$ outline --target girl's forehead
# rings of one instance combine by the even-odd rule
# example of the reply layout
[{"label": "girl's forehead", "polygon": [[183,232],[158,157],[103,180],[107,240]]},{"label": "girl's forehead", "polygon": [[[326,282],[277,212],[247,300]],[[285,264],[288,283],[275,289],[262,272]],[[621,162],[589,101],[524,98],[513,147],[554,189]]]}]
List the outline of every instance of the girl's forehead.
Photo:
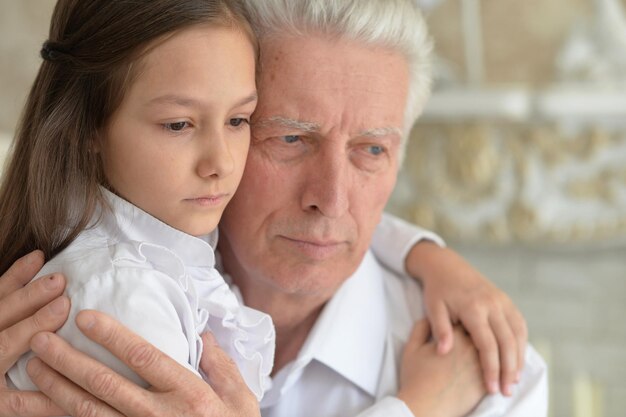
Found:
[{"label": "girl's forehead", "polygon": [[223,103],[235,102],[256,92],[255,75],[255,59],[254,50],[250,41],[241,31],[229,28],[205,26],[196,26],[174,34],[153,47],[142,57],[133,70],[135,74],[124,99],[143,104],[157,103],[176,105],[207,105],[211,103]]}]

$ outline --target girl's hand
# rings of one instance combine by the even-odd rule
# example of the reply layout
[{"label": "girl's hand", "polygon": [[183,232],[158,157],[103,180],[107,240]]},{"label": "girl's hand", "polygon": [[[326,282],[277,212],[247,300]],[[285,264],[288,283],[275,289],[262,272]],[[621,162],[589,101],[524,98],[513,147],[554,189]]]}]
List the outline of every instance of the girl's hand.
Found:
[{"label": "girl's hand", "polygon": [[491,394],[500,391],[505,395],[510,396],[512,392],[512,384],[518,382],[523,367],[527,336],[527,327],[524,318],[508,296],[497,288],[452,250],[444,248],[429,242],[421,242],[413,247],[406,261],[406,268],[410,275],[418,277],[423,286],[425,307],[439,353],[445,354],[453,348],[453,337],[452,324],[460,323],[466,329],[478,350],[485,382]]},{"label": "girl's hand", "polygon": [[52,333],[42,333],[33,338],[31,348],[39,356],[29,362],[27,369],[33,382],[59,406],[74,417],[147,417],[156,416],[205,417],[260,417],[259,407],[255,397],[248,389],[233,361],[219,348],[210,335],[203,335],[204,347],[201,366],[211,381],[207,383],[110,317],[102,313],[86,310],[77,315],[76,322],[79,328],[85,335],[111,352],[151,385],[151,389],[145,389],[131,382],[100,363],[76,350]]},{"label": "girl's hand", "polygon": [[400,371],[400,388],[397,396],[406,403],[409,408],[416,417],[460,417],[469,413],[479,402],[486,392],[481,376],[480,365],[477,351],[472,342],[460,326],[455,326],[453,330],[455,341],[454,345],[446,355],[437,354],[435,343],[429,340],[431,336],[430,327],[425,319],[417,322],[410,337],[404,349]]},{"label": "girl's hand", "polygon": [[62,275],[55,275],[41,278],[33,283],[29,283],[43,265],[43,254],[38,250],[16,261],[14,265],[0,277],[0,375],[0,417],[20,417],[25,416],[36,417],[65,415],[48,397],[40,393],[8,390],[5,375],[21,355],[30,349],[29,342],[33,335],[43,330],[54,331],[61,327],[68,317],[70,304],[68,298],[60,297],[66,284]]}]

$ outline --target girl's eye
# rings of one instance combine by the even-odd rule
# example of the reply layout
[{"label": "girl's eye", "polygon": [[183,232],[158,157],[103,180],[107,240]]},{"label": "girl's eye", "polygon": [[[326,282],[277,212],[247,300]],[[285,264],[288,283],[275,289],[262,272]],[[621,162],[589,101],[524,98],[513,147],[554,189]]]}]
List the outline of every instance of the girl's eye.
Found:
[{"label": "girl's eye", "polygon": [[235,127],[239,127],[243,124],[248,124],[249,122],[249,120],[245,118],[233,118],[229,120],[229,122],[230,126]]},{"label": "girl's eye", "polygon": [[183,121],[180,122],[166,123],[163,125],[165,129],[170,131],[173,132],[181,132],[190,125],[188,124],[190,123]]}]

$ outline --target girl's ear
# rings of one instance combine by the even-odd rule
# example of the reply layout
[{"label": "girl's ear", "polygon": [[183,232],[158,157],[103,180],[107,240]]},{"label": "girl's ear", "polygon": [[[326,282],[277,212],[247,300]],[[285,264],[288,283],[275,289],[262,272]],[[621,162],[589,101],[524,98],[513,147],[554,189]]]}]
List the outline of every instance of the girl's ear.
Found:
[{"label": "girl's ear", "polygon": [[99,154],[101,150],[102,139],[103,140],[104,140],[104,136],[102,131],[99,131],[94,137],[91,141],[89,151],[95,154]]}]

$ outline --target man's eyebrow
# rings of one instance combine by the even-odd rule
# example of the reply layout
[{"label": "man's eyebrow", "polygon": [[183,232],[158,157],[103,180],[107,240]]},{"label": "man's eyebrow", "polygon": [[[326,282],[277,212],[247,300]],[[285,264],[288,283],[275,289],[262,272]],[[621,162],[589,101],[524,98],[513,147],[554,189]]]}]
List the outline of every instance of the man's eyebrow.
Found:
[{"label": "man's eyebrow", "polygon": [[364,131],[359,133],[358,137],[367,137],[374,138],[383,137],[391,135],[396,135],[401,138],[403,135],[401,128],[389,126],[391,127],[385,127],[370,129]]},{"label": "man's eyebrow", "polygon": [[303,121],[284,117],[280,116],[275,116],[255,122],[256,127],[264,127],[274,125],[279,125],[279,126],[304,132],[318,132],[320,128],[319,124],[312,122]]},{"label": "man's eyebrow", "polygon": [[[254,124],[258,127],[263,127],[277,125],[291,129],[311,133],[319,132],[320,128],[320,124],[288,118],[281,116],[275,116],[270,118],[260,120]],[[389,127],[374,128],[363,131],[358,134],[357,137],[367,137],[374,138],[383,137],[391,135],[396,135],[401,138],[403,135],[401,128],[389,126]]]}]

